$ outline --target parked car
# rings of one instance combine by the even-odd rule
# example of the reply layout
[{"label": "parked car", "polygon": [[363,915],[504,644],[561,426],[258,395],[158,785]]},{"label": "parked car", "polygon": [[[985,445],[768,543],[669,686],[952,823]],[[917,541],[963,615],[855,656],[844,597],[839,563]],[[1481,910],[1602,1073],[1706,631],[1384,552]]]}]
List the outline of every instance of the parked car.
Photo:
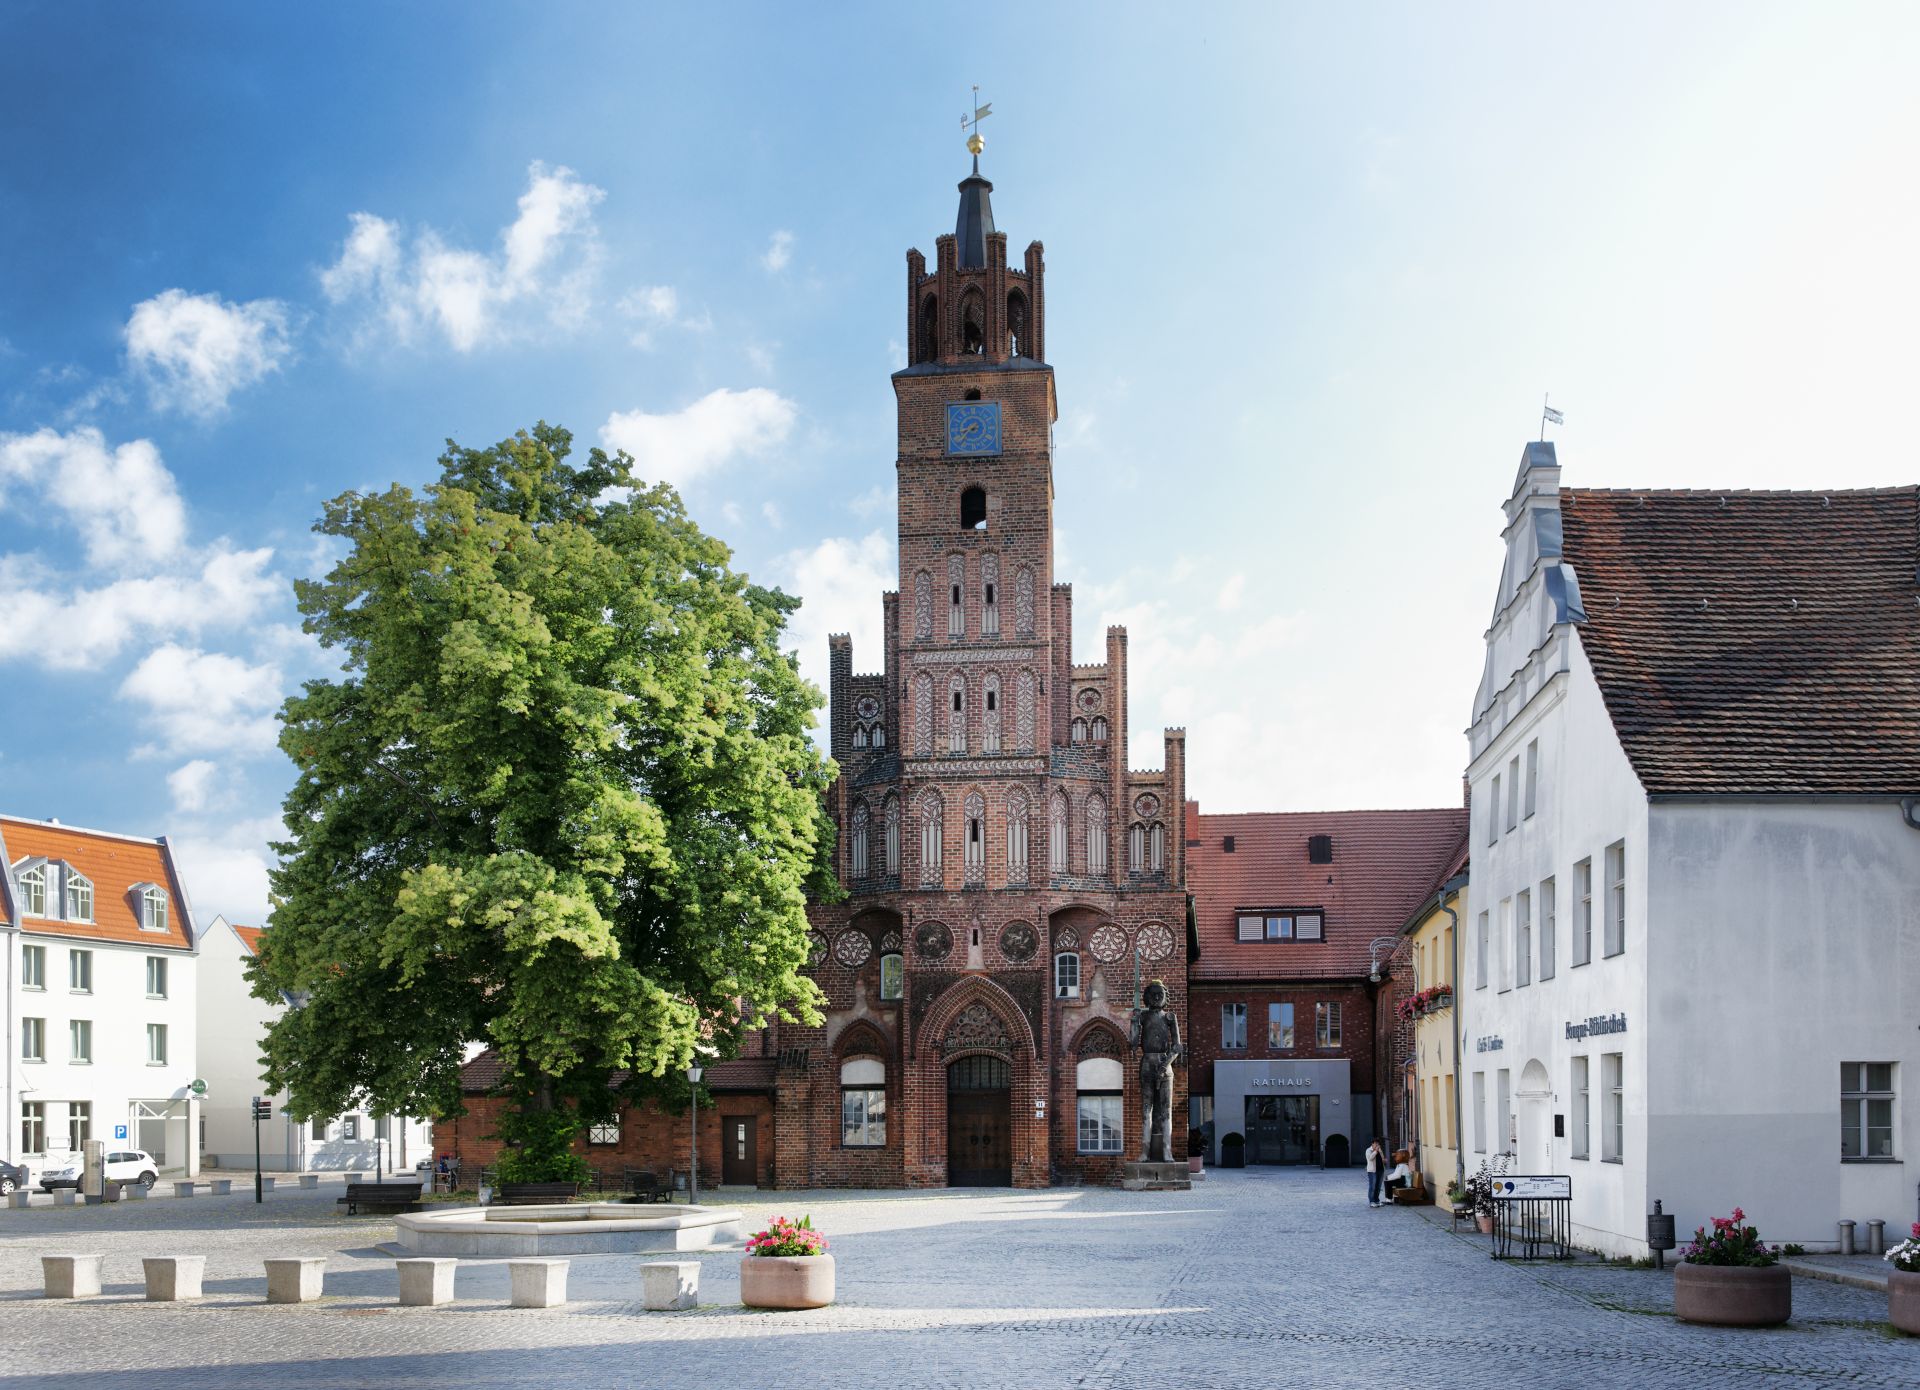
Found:
[{"label": "parked car", "polygon": [[[151,1188],[157,1178],[157,1166],[151,1156],[141,1150],[110,1151],[105,1154],[104,1177],[109,1182],[136,1183],[143,1188]],[[62,1187],[78,1187],[84,1170],[84,1159],[74,1156],[62,1166],[47,1169],[42,1173],[39,1184],[42,1189],[49,1192]]]},{"label": "parked car", "polygon": [[18,1165],[0,1161],[0,1196],[8,1196],[17,1189],[26,1187],[29,1182],[28,1169],[23,1165]]}]

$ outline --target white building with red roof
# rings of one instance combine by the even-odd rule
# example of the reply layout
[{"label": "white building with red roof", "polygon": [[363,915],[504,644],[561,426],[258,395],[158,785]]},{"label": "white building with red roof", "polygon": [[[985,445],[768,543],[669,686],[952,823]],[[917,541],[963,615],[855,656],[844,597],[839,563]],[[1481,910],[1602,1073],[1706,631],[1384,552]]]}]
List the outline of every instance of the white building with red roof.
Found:
[{"label": "white building with red roof", "polygon": [[144,1149],[163,1171],[197,1174],[200,1095],[196,1040],[197,927],[166,837],[137,837],[13,817],[0,817],[0,941],[4,941],[7,1060],[0,1099],[7,1117],[0,1153],[34,1173],[63,1165],[93,1138],[115,1149]]}]

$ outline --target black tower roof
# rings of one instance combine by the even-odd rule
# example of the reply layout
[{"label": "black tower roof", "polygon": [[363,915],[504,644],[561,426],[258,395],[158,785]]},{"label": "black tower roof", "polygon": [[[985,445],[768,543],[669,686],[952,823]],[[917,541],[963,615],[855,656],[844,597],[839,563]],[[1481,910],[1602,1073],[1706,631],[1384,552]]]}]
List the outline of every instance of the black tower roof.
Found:
[{"label": "black tower roof", "polygon": [[987,264],[986,238],[995,231],[990,198],[992,184],[979,173],[976,157],[973,173],[959,184],[960,199],[955,233],[959,268],[985,268]]}]

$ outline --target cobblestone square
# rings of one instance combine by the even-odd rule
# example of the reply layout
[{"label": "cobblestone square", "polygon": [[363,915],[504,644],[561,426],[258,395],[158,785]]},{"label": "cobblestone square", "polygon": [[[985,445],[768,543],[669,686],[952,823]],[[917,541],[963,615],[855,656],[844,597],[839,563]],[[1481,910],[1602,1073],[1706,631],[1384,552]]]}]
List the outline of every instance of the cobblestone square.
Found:
[{"label": "cobblestone square", "polygon": [[[338,1216],[331,1182],[317,1192],[278,1191],[257,1207],[249,1194],[107,1207],[0,1211],[0,1384],[45,1387],[129,1385],[254,1386],[817,1386],[984,1387],[1333,1386],[1910,1386],[1920,1383],[1920,1346],[1890,1332],[1883,1294],[1796,1278],[1794,1322],[1782,1330],[1737,1332],[1684,1326],[1670,1316],[1670,1275],[1601,1264],[1519,1265],[1491,1261],[1485,1243],[1407,1209],[1367,1209],[1359,1172],[1216,1171],[1189,1193],[1126,1194],[1103,1188],[906,1193],[724,1193],[754,1223],[776,1212],[809,1213],[834,1242],[840,1301],[819,1312],[750,1313],[738,1304],[738,1247],[674,1257],[701,1261],[701,1308],[680,1314],[642,1312],[638,1256],[574,1256],[567,1308],[511,1311],[504,1265],[462,1260],[451,1306],[400,1309],[390,1220]],[[206,1298],[188,1306],[144,1302],[140,1258],[161,1254],[206,1254]],[[101,1298],[65,1304],[40,1297],[40,1255],[91,1250],[107,1254]],[[326,1298],[305,1306],[265,1305],[264,1257],[328,1255]]]}]

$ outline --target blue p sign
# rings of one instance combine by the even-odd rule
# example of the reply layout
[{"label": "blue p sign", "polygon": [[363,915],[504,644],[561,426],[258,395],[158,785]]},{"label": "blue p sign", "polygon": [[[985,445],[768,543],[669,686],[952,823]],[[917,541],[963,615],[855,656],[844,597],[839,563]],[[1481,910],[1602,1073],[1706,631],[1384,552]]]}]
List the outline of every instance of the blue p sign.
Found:
[{"label": "blue p sign", "polygon": [[114,1126],[114,1138],[119,1141],[125,1141],[128,1136],[128,1130],[125,1124]]}]

